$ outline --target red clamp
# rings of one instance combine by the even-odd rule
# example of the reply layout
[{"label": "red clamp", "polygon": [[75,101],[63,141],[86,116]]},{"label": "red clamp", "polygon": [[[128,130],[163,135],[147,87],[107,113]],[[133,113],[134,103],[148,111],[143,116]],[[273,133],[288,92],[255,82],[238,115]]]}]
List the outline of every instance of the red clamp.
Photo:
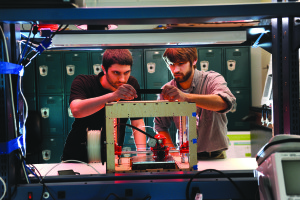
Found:
[{"label": "red clamp", "polygon": [[189,141],[187,141],[183,143],[180,147],[180,153],[189,153]]},{"label": "red clamp", "polygon": [[122,146],[118,146],[115,142],[114,146],[115,144],[115,155],[121,155],[122,151]]}]

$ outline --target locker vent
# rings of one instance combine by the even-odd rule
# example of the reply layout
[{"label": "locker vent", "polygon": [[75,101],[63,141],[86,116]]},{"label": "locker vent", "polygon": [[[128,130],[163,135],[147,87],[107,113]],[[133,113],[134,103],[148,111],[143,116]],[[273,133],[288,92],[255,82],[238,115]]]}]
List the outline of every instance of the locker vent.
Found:
[{"label": "locker vent", "polygon": [[73,56],[72,59],[72,61],[80,61],[81,60],[79,56]]},{"label": "locker vent", "polygon": [[162,55],[158,54],[154,54],[153,57],[153,59],[162,59]]},{"label": "locker vent", "polygon": [[52,56],[47,56],[45,60],[48,61],[54,61],[54,57]]},{"label": "locker vent", "polygon": [[241,56],[241,52],[233,52],[233,56]]},{"label": "locker vent", "polygon": [[208,52],[210,53],[206,53],[206,57],[214,57],[214,53],[212,52]]}]

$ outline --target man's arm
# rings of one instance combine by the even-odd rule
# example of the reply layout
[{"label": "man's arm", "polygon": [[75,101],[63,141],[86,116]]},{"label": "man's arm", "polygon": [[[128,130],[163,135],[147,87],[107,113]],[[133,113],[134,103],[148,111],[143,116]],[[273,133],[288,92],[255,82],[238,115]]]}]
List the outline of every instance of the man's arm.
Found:
[{"label": "man's arm", "polygon": [[82,118],[93,114],[100,110],[104,107],[106,103],[115,101],[119,101],[121,99],[127,100],[131,100],[137,97],[136,91],[135,90],[132,86],[128,84],[123,84],[125,85],[120,86],[117,90],[111,93],[106,94],[102,96],[86,99],[76,99],[71,102],[70,107],[72,113],[75,118]]},{"label": "man's arm", "polygon": [[160,131],[157,133],[164,135],[166,138],[166,146],[170,147],[171,148],[175,147],[174,146],[174,145],[171,138],[170,133],[167,131]]},{"label": "man's arm", "polygon": [[[138,152],[139,151],[145,151],[146,149],[146,136],[145,134],[140,132],[133,128],[133,133],[136,146]],[[144,120],[142,119],[139,119],[135,120],[131,120],[132,127],[133,126],[134,126],[144,131],[145,131],[145,127]]]},{"label": "man's arm", "polygon": [[184,93],[176,87],[171,85],[166,85],[163,89],[162,94],[163,98],[170,101],[183,101],[192,102],[196,103],[196,106],[200,107],[207,110],[216,111],[221,111],[227,109],[228,105],[219,95],[213,94],[201,95],[203,94],[190,94]]}]

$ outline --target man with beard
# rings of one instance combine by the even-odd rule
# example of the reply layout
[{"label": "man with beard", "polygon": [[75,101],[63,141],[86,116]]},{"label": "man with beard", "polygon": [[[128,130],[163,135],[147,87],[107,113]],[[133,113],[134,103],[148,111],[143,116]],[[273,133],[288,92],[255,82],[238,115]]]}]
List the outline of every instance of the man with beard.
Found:
[{"label": "man with beard", "polygon": [[[66,141],[62,157],[61,160],[77,160],[85,162],[88,162],[87,150],[86,146],[87,138],[87,130],[102,130],[101,135],[101,143],[104,145],[106,134],[105,127],[106,123],[105,116],[105,104],[111,102],[122,100],[139,100],[142,98],[135,93],[140,87],[136,79],[130,75],[133,61],[132,56],[130,51],[126,49],[108,49],[103,53],[102,70],[98,75],[78,75],[72,82],[70,97],[69,101],[71,110],[75,120]],[[138,131],[134,131],[134,138],[137,149],[144,150],[146,146],[146,136]],[[124,118],[119,120],[118,137],[118,145],[122,146],[124,141],[125,131],[125,123],[129,120]],[[142,118],[135,118],[130,120],[132,125],[144,131],[145,127],[144,122]],[[106,155],[102,152],[101,158],[103,163],[106,159]]]},{"label": "man with beard", "polygon": [[[227,136],[227,120],[226,113],[235,107],[236,99],[227,86],[227,84],[223,76],[216,72],[212,71],[207,71],[207,72],[196,70],[196,64],[198,59],[197,50],[196,48],[168,48],[164,53],[163,58],[175,78],[163,86],[163,90],[158,98],[159,100],[178,101],[192,102],[196,103],[197,109],[197,154],[198,160],[202,159],[221,158],[226,158],[225,150],[228,150],[229,140]],[[165,136],[170,147],[175,147],[168,131],[171,125],[171,121],[173,120],[178,130],[179,126],[179,117],[156,117],[154,120],[155,125],[155,130],[159,133]]]}]

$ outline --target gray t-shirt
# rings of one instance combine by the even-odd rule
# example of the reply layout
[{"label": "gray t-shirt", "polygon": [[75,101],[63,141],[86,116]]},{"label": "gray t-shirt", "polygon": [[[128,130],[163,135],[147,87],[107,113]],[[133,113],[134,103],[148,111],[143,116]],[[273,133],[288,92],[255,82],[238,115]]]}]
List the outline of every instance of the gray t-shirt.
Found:
[{"label": "gray t-shirt", "polygon": [[[228,106],[226,110],[223,110],[218,112],[206,110],[199,107],[197,107],[197,152],[210,152],[220,150],[224,150],[228,149],[229,142],[229,138],[227,136],[227,120],[226,113],[232,109],[236,107],[236,99],[227,86],[227,83],[222,75],[218,73],[213,71],[209,71],[205,72],[196,69],[194,75],[192,83],[190,88],[186,90],[181,89],[177,84],[174,79],[165,85],[172,85],[177,87],[186,93],[199,94],[216,94],[223,98],[227,102]],[[156,117],[154,120],[154,126],[157,131],[168,131],[171,125],[172,120],[173,120],[178,130],[179,126],[179,117]],[[158,100],[163,100],[162,95],[159,95]]]}]

